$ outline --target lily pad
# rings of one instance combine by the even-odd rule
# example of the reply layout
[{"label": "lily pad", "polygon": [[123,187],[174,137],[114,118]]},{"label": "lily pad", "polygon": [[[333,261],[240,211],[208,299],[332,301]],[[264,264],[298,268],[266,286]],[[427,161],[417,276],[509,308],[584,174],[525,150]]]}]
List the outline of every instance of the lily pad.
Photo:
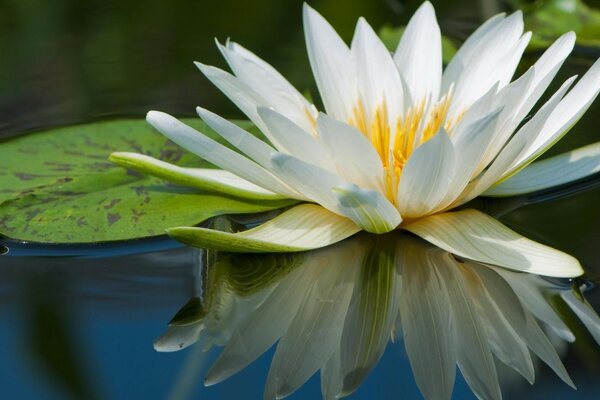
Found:
[{"label": "lily pad", "polygon": [[[257,201],[226,196],[177,185],[116,166],[107,159],[113,151],[133,151],[149,155],[177,165],[187,167],[210,168],[214,166],[177,146],[152,129],[144,120],[120,120],[57,128],[0,143],[0,234],[13,239],[49,243],[87,243],[122,240],[162,235],[167,227],[195,225],[215,215],[261,212],[283,207],[292,204],[290,200]],[[188,119],[186,123],[218,140],[218,136],[199,119]],[[261,135],[248,121],[237,123],[256,134]]]}]

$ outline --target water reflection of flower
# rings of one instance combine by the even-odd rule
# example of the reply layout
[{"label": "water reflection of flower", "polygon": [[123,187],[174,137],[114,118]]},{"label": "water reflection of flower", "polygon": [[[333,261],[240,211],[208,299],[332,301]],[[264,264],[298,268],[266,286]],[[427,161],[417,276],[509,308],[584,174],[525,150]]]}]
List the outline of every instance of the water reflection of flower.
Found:
[{"label": "water reflection of flower", "polygon": [[381,357],[389,340],[402,338],[417,384],[425,398],[450,398],[454,384],[456,364],[478,398],[501,398],[496,361],[513,369],[530,382],[535,381],[531,352],[543,360],[567,384],[574,386],[553,346],[542,328],[548,328],[569,342],[575,338],[556,310],[556,293],[560,294],[600,344],[600,320],[589,304],[563,283],[553,283],[539,276],[510,271],[458,258],[417,238],[406,235],[371,236],[366,234],[333,246],[307,253],[242,256],[222,253],[205,267],[203,298],[192,301],[174,319],[166,333],[156,341],[155,348],[160,351],[178,350],[200,340],[207,350],[213,345],[226,346],[206,377],[206,385],[221,382],[250,364],[278,341],[265,387],[265,398],[281,398],[293,393],[316,372],[320,370],[323,398],[348,396],[360,385]]},{"label": "water reflection of flower", "polygon": [[[524,271],[555,276],[578,276],[582,271],[577,261],[565,254],[527,240],[477,212],[445,213],[518,173],[551,146],[579,119],[600,91],[600,62],[596,62],[573,88],[574,77],[565,82],[529,121],[521,123],[543,94],[575,44],[572,31],[559,38],[524,75],[511,82],[531,33],[523,33],[522,14],[499,15],[486,22],[466,41],[442,74],[441,36],[432,5],[426,1],[413,16],[394,54],[390,54],[364,19],[359,20],[350,49],[314,9],[304,6],[304,24],[309,58],[327,115],[318,111],[272,67],[235,42],[218,46],[236,76],[214,67],[197,64],[201,71],[247,115],[269,140],[270,145],[207,110],[197,109],[203,120],[243,154],[231,150],[164,113],[150,112],[147,120],[166,136],[225,170],[185,171],[137,154],[114,154],[112,160],[165,176],[181,174],[218,186],[226,193],[258,199],[285,197],[316,204],[300,205],[284,213],[273,222],[242,234],[228,234],[200,228],[178,228],[168,231],[173,237],[193,245],[238,251],[297,251],[325,246],[363,230],[380,234],[397,228],[406,229],[447,250],[470,259]],[[521,192],[539,186],[539,179],[563,183],[564,179],[540,175],[533,182],[522,175],[510,188]],[[563,174],[563,169],[543,164],[543,170]],[[506,257],[513,249],[519,257]]]}]

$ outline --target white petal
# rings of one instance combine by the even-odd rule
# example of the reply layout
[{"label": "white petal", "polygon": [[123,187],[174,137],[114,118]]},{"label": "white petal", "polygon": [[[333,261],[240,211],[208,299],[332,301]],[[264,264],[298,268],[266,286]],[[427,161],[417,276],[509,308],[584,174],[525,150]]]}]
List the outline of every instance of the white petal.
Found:
[{"label": "white petal", "polygon": [[338,214],[348,217],[365,230],[376,233],[383,233],[391,230],[400,224],[401,218],[394,206],[380,193],[373,190],[360,188],[353,184],[349,184],[340,177],[324,169],[304,162],[294,157],[283,154],[277,154],[272,158],[273,170],[287,182],[309,199]]},{"label": "white petal", "polygon": [[538,320],[542,321],[552,327],[558,333],[560,337],[567,341],[572,342],[575,340],[575,336],[563,321],[560,316],[551,304],[547,294],[542,288],[548,284],[541,277],[534,275],[529,275],[517,274],[513,271],[496,268],[496,272],[508,283],[519,298],[521,302]]},{"label": "white petal", "polygon": [[320,277],[316,279],[289,328],[278,344],[270,369],[265,390],[265,399],[282,398],[292,393],[314,374],[317,370],[327,362],[339,344],[345,317],[353,290],[355,277],[359,268],[351,263],[345,268],[323,268]]},{"label": "white petal", "polygon": [[464,211],[451,212],[429,216],[418,220],[403,227],[433,244],[459,256],[477,261],[520,271],[555,277],[573,277],[581,275],[583,271],[578,261],[569,255],[552,248],[530,240],[509,229],[496,220],[476,210],[469,209]]},{"label": "white petal", "polygon": [[336,399],[342,393],[343,381],[341,370],[341,351],[339,345],[321,370],[321,388],[322,398],[327,400],[332,399]]},{"label": "white petal", "polygon": [[218,44],[219,48],[236,76],[268,102],[269,105],[307,131],[312,130],[312,119],[316,117],[313,106],[277,71],[270,65],[243,47],[236,43],[228,41],[225,46]]},{"label": "white petal", "polygon": [[497,109],[480,119],[475,121],[464,128],[459,136],[451,138],[453,143],[456,156],[455,159],[460,161],[455,162],[453,175],[446,194],[440,204],[433,211],[438,211],[446,207],[454,201],[459,196],[470,181],[476,176],[477,168],[489,145],[493,139],[498,118],[503,109]]},{"label": "white petal", "polygon": [[355,128],[342,122],[337,121],[330,117],[324,114],[320,114],[317,121],[318,130],[321,142],[328,152],[330,157],[335,165],[338,174],[347,181],[357,184],[362,187],[371,189],[382,190],[383,186],[383,178],[384,172],[381,159],[369,140],[359,131]]},{"label": "white petal", "polygon": [[310,200],[320,204],[334,212],[339,212],[338,207],[338,201],[331,188],[346,183],[341,177],[327,170],[312,164],[303,161],[295,157],[277,152],[272,158],[272,170],[279,176]]},{"label": "white petal", "polygon": [[268,106],[268,102],[260,95],[246,84],[236,77],[227,72],[215,67],[202,64],[203,63],[195,62],[196,67],[219,89],[264,133],[268,136],[268,132],[258,115],[256,110],[258,106]]},{"label": "white petal", "polygon": [[388,123],[391,128],[391,133],[393,137],[397,119],[403,112],[403,91],[399,72],[390,53],[364,18],[360,18],[357,24],[351,47],[352,56],[356,66],[357,85],[368,127],[374,120],[376,111],[384,105],[387,112]]},{"label": "white petal", "polygon": [[398,306],[400,294],[398,283],[394,253],[396,237],[388,241],[381,240],[382,245],[370,247],[362,257],[362,266],[359,280],[355,286],[353,295],[345,321],[340,347],[340,361],[342,388],[336,394],[346,396],[355,391],[367,376],[383,354],[389,339],[391,329],[398,311]]},{"label": "white petal", "polygon": [[598,344],[600,344],[600,318],[592,306],[587,301],[578,299],[574,294],[572,290],[567,291],[561,291],[561,296],[564,300],[578,317]]},{"label": "white petal", "polygon": [[[405,243],[400,249],[403,283],[403,289],[400,296],[400,316],[403,328],[403,337],[406,350],[416,382],[425,399],[450,399],[455,379],[456,349],[455,341],[463,338],[456,338],[450,301],[444,282],[437,269],[447,267],[440,264],[439,258],[445,256],[440,249],[433,250],[416,240]],[[417,246],[421,247],[416,249],[411,248]]]},{"label": "white petal", "polygon": [[147,115],[147,120],[151,125],[177,144],[208,161],[244,179],[270,191],[292,197],[298,197],[298,194],[266,170],[251,160],[211,139],[167,114],[151,110]]},{"label": "white petal", "polygon": [[269,168],[271,156],[275,153],[275,149],[253,135],[238,126],[214,113],[197,106],[196,110],[201,119],[222,137],[235,147],[248,156],[264,168]]},{"label": "white petal", "polygon": [[532,161],[544,152],[563,136],[581,117],[589,107],[597,96],[600,91],[600,60],[598,60],[567,95],[562,100],[548,119],[532,144],[528,146],[526,152],[519,159],[516,163],[519,167]]},{"label": "white petal", "polygon": [[338,120],[347,121],[352,115],[352,109],[357,98],[354,74],[351,60],[350,51],[347,46],[324,18],[304,2],[303,13],[305,37],[309,59],[320,94],[327,113]]},{"label": "white petal", "polygon": [[272,140],[279,151],[292,155],[308,163],[319,166],[330,171],[336,171],[330,156],[323,147],[314,137],[287,118],[281,114],[271,109],[259,107],[258,112],[271,133]]},{"label": "white petal", "polygon": [[548,118],[558,105],[563,95],[568,89],[573,80],[572,79],[565,82],[561,87],[536,114],[533,118],[526,123],[514,136],[507,144],[486,171],[475,180],[470,183],[454,205],[462,204],[470,200],[479,195],[494,184],[499,182],[502,178],[510,176],[517,168],[517,164],[515,160],[518,160],[528,147],[528,143],[534,140],[539,133]]},{"label": "white petal", "polygon": [[142,154],[122,152],[115,152],[110,155],[109,159],[113,162],[121,166],[132,169],[176,183],[186,186],[233,195],[246,198],[259,199],[280,199],[285,197],[262,188],[233,174],[228,171],[218,169],[186,168],[180,167]]},{"label": "white petal", "polygon": [[332,188],[333,194],[336,196],[339,203],[338,208],[341,214],[346,216],[352,220],[363,229],[368,232],[382,234],[393,230],[401,223],[402,219],[395,206],[386,199],[380,192],[369,189],[363,189],[353,184],[343,184]]},{"label": "white petal", "polygon": [[434,9],[430,2],[426,1],[415,13],[409,22],[404,32],[394,55],[394,60],[404,80],[407,84],[412,98],[416,103],[431,98],[433,102],[438,99],[440,90],[442,71],[442,52],[440,28],[437,23]]},{"label": "white petal", "polygon": [[518,110],[515,115],[515,120],[520,121],[528,114],[552,81],[561,66],[574,47],[575,41],[575,35],[572,31],[563,35],[552,44],[536,62],[532,67],[535,71],[535,76],[532,83],[525,93],[521,93],[521,97]]},{"label": "white petal", "polygon": [[[495,273],[488,268],[477,264],[465,263],[470,268],[464,268],[463,272],[469,287],[472,296],[480,311],[480,315],[489,340],[492,351],[500,361],[517,371],[531,383],[534,383],[534,368],[529,351],[525,343],[514,330],[510,323],[505,317],[496,300],[485,288],[483,282],[485,277],[489,277],[485,273],[494,274],[497,280],[501,280]],[[502,299],[499,299],[500,304],[503,304]],[[507,284],[503,287],[509,289]]]},{"label": "white petal", "polygon": [[398,189],[398,199],[400,214],[405,218],[412,218],[425,215],[438,206],[445,196],[454,175],[455,163],[455,151],[452,143],[445,131],[441,130],[431,139],[415,150],[404,167]]},{"label": "white petal", "polygon": [[481,42],[486,39],[491,32],[497,30],[499,25],[505,22],[505,12],[492,17],[485,22],[474,31],[460,47],[452,59],[443,72],[441,94],[448,93],[452,85],[457,81],[468,64],[468,60],[477,55]]},{"label": "white petal", "polygon": [[532,351],[542,360],[566,383],[573,388],[576,389],[576,388],[555,349],[531,314],[527,313],[527,323],[524,332],[519,333],[524,339]]},{"label": "white petal", "polygon": [[247,366],[263,353],[285,333],[295,316],[306,295],[307,289],[318,276],[322,267],[313,256],[308,260],[300,265],[280,282],[263,304],[253,313],[249,319],[237,329],[207,374],[205,381],[205,385],[209,386],[223,381]]},{"label": "white petal", "polygon": [[503,111],[498,118],[494,135],[490,143],[483,153],[478,165],[474,173],[478,175],[494,160],[514,133],[515,129],[522,123],[522,119],[516,119],[515,115],[523,97],[523,93],[530,89],[536,75],[536,70],[532,67],[518,79],[501,89],[493,99],[491,109],[502,107]]},{"label": "white petal", "polygon": [[498,197],[519,195],[529,193],[554,187],[578,180],[599,172],[600,172],[600,142],[587,146],[540,161],[532,163],[507,180],[489,189],[482,194],[485,196]]},{"label": "white petal", "polygon": [[468,288],[468,282],[464,269],[459,269],[450,257],[446,258],[447,263],[446,268],[438,268],[447,289],[448,295],[454,318],[455,335],[457,348],[457,357],[458,365],[465,379],[478,398],[493,399],[500,399],[501,395],[496,368],[486,332],[473,299]]},{"label": "white petal", "polygon": [[153,345],[154,349],[158,352],[175,352],[186,348],[199,341],[201,335],[205,328],[203,323],[194,324],[185,326],[169,326],[166,332],[156,339]]},{"label": "white petal", "polygon": [[313,204],[302,204],[287,211],[267,222],[255,228],[237,233],[231,233],[203,228],[184,227],[172,228],[166,231],[170,236],[179,241],[194,246],[232,252],[291,252],[308,250],[327,246],[342,240],[358,232],[360,228],[349,219],[330,212],[324,208]]},{"label": "white petal", "polygon": [[490,29],[485,29],[482,36],[478,30],[473,34],[477,39],[469,44],[466,51],[459,50],[444,73],[442,86],[446,92],[454,81],[455,84],[453,97],[448,114],[450,118],[454,118],[466,109],[475,101],[485,93],[497,82],[501,81],[501,87],[509,82],[528,38],[520,40],[523,29],[522,13],[517,12],[497,23]]},{"label": "white petal", "polygon": [[[550,308],[547,300],[542,297],[538,286],[531,283],[530,278],[541,279],[536,276],[509,271],[502,268],[491,267],[504,279],[496,279],[494,285],[489,278],[483,280],[488,290],[502,311],[504,316],[517,334],[537,356],[550,366],[561,379],[574,388],[573,383],[554,348],[530,312],[534,313],[539,309],[527,300],[532,296],[539,297],[541,302],[537,304]],[[485,272],[483,267],[476,270],[480,276]],[[509,283],[512,290],[506,287]],[[523,308],[524,304],[528,309]],[[519,285],[515,285],[518,281]]]}]

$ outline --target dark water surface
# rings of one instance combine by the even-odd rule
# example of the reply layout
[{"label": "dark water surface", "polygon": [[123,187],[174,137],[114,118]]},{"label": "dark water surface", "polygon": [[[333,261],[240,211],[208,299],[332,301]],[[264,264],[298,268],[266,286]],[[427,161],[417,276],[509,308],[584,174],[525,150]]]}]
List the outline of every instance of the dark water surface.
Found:
[{"label": "dark water surface", "polygon": [[[300,1],[265,0],[248,2],[236,0],[209,1],[103,0],[0,0],[0,140],[44,128],[130,116],[143,117],[150,108],[180,116],[192,116],[198,104],[228,117],[242,116],[193,66],[193,60],[224,67],[212,38],[234,39],[266,59],[299,88],[315,93],[303,41]],[[9,254],[29,257],[0,257],[0,342],[4,351],[0,359],[0,398],[13,399],[111,398],[122,399],[204,398],[261,398],[273,348],[229,381],[204,389],[203,377],[219,351],[201,352],[199,345],[174,353],[156,353],[153,344],[179,309],[202,290],[202,251],[181,247],[165,238],[147,242],[97,249],[96,257],[30,257],[47,254],[53,249],[14,245]],[[481,204],[482,209],[495,209],[503,222],[526,237],[551,245],[580,259],[590,281],[597,281],[600,274],[598,251],[600,215],[598,177],[591,178],[590,190],[533,204]],[[512,374],[506,378],[504,398],[596,398],[600,392],[600,349],[572,315],[567,322],[578,338],[575,344],[563,348],[564,362],[579,390],[573,391],[544,366],[539,370],[534,387]],[[376,29],[386,23],[404,25],[420,1],[311,1],[345,38],[350,39],[357,17],[363,15]],[[420,398],[402,343],[389,344],[384,356],[352,398]],[[434,1],[442,31],[458,44],[499,6],[494,1]],[[599,141],[600,104],[597,100],[581,121],[549,154],[554,154]],[[578,48],[555,80],[554,89],[568,77],[585,72],[599,54],[596,50]],[[319,398],[321,390],[316,376],[291,398]],[[457,378],[455,398],[473,398],[465,382]],[[600,292],[594,289],[585,295],[596,310],[600,310]],[[58,252],[80,255],[81,248],[60,248]],[[521,71],[540,54],[527,53]],[[133,251],[141,254],[122,255]]]}]

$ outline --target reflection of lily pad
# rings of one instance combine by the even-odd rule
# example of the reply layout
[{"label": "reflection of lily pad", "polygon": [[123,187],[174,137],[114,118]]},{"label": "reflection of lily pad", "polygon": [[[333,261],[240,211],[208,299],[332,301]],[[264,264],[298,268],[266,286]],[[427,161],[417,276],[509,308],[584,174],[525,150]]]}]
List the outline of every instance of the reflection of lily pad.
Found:
[{"label": "reflection of lily pad", "polygon": [[[395,51],[404,31],[405,27],[395,27],[385,24],[379,31],[379,36],[382,41],[385,45],[390,51]],[[455,44],[448,38],[442,35],[442,51],[443,61],[446,65],[453,57],[457,50]]]},{"label": "reflection of lily pad", "polygon": [[[211,168],[210,164],[185,151],[154,131],[142,120],[124,120],[53,129],[0,143],[0,234],[14,239],[50,243],[83,243],[129,239],[161,235],[167,227],[197,224],[213,216],[226,213],[248,213],[265,211],[287,205],[290,201],[253,201],[226,197],[176,185],[116,166],[107,160],[112,151],[134,151],[150,155],[181,166]],[[218,137],[197,118],[186,122],[214,138]]]},{"label": "reflection of lily pad", "polygon": [[530,5],[521,5],[525,12],[525,28],[533,32],[530,47],[537,48],[545,48],[565,32],[574,31],[577,35],[577,44],[582,46],[591,47],[600,47],[600,10],[589,6],[580,0],[548,0],[544,1],[538,1]]}]

